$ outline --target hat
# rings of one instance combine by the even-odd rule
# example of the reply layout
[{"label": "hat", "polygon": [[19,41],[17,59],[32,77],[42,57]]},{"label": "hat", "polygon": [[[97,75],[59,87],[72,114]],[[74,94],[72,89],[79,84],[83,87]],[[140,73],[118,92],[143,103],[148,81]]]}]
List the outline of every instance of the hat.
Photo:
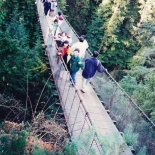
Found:
[{"label": "hat", "polygon": [[85,35],[82,35],[79,37],[83,37],[85,40]]},{"label": "hat", "polygon": [[84,40],[84,38],[80,36],[79,39],[80,42],[83,42]]}]

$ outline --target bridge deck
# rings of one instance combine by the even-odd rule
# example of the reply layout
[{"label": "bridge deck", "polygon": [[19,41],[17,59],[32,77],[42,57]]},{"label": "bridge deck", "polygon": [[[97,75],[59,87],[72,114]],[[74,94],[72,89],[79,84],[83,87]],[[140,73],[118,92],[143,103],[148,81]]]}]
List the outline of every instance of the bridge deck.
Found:
[{"label": "bridge deck", "polygon": [[[81,70],[77,74],[77,83],[76,90],[71,84],[69,74],[63,67],[62,63],[57,63],[55,43],[53,42],[52,37],[49,31],[49,26],[52,19],[43,15],[43,7],[42,3],[38,0],[37,3],[39,15],[39,18],[45,43],[49,45],[47,49],[49,59],[56,85],[59,92],[61,102],[64,113],[69,130],[72,137],[75,137],[84,132],[88,130],[92,124],[96,131],[99,138],[103,141],[107,142],[111,148],[111,154],[116,155],[120,154],[123,155],[130,155],[132,154],[130,150],[126,145],[123,140],[119,132],[113,123],[107,112],[90,84],[89,83],[86,89],[86,93],[81,93],[80,90],[82,81]],[[79,41],[77,37],[66,21],[64,20],[60,26],[61,30],[71,34],[73,42]],[[96,154],[101,154],[100,152]]]}]

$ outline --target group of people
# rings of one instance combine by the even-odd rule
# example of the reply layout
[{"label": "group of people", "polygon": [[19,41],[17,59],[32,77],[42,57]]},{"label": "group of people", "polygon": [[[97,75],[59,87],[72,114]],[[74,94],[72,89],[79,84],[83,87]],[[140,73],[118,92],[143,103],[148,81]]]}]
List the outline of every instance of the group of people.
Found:
[{"label": "group of people", "polygon": [[57,0],[42,0],[42,1],[44,5],[44,13],[46,17],[48,13],[50,14],[51,13],[53,15],[52,13],[55,13],[56,12],[57,4]]},{"label": "group of people", "polygon": [[52,35],[55,36],[58,28],[61,24],[64,18],[63,17],[61,12],[57,12],[57,0],[42,0],[42,1],[44,8],[44,15],[46,16],[50,16],[52,20],[51,19],[52,23],[50,23],[50,31],[52,31]]},{"label": "group of people", "polygon": [[58,34],[54,36],[54,40],[55,40],[58,47],[61,47],[62,46],[64,41],[68,41],[68,44],[71,45],[72,44],[72,40],[71,36],[66,34],[65,32],[60,32],[62,33],[58,33]]},{"label": "group of people", "polygon": [[86,86],[94,75],[95,75],[96,71],[100,72],[101,73],[105,72],[106,70],[102,65],[100,61],[97,58],[99,54],[97,51],[94,51],[89,59],[85,59],[86,51],[87,50],[89,46],[87,41],[86,40],[84,35],[82,35],[79,37],[79,41],[76,41],[78,42],[72,44],[72,40],[71,35],[68,35],[64,32],[58,33],[57,35],[57,30],[59,26],[59,21],[62,21],[63,19],[61,12],[58,12],[57,16],[55,16],[56,9],[57,5],[57,1],[55,0],[43,0],[44,6],[44,13],[46,17],[49,13],[49,16],[56,18],[53,21],[52,25],[53,27],[53,37],[58,47],[57,56],[58,56],[58,60],[57,63],[62,57],[65,67],[69,70],[71,78],[74,84],[76,85],[76,74],[80,69],[84,70],[82,72],[83,81],[82,79],[82,85],[81,92],[85,94],[85,90]]},{"label": "group of people", "polygon": [[[76,74],[80,69],[84,70],[82,72],[83,81],[82,79],[82,85],[81,92],[84,93],[85,93],[85,89],[87,84],[90,82],[91,78],[95,75],[96,71],[100,72],[101,73],[105,72],[106,70],[102,65],[100,61],[97,58],[99,54],[97,51],[95,51],[93,52],[91,57],[87,59],[85,59],[85,54],[87,47],[88,49],[88,44],[84,37],[84,35],[83,35],[79,37],[79,41],[75,43],[70,47],[69,45],[69,41],[67,40],[66,40],[62,42],[62,46],[58,48],[58,53],[57,51],[58,59],[62,58],[66,66],[70,73],[70,75],[74,84],[76,85]],[[84,64],[83,62],[84,60]]]}]

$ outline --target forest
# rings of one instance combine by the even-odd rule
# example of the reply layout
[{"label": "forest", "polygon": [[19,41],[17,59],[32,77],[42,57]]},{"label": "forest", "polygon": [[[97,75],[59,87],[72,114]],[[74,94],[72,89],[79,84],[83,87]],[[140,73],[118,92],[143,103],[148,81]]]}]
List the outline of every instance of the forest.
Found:
[{"label": "forest", "polygon": [[[70,138],[66,134],[64,119],[59,115],[55,115],[55,113],[62,113],[62,110],[58,104],[59,100],[57,91],[52,80],[52,75],[47,64],[47,58],[44,53],[45,48],[38,22],[35,4],[33,0],[22,1],[16,0],[5,0],[0,2],[0,8],[1,12],[0,17],[0,102],[0,155],[21,155],[25,153],[35,155],[49,155],[48,149],[54,146],[44,142],[57,143],[56,149],[51,154],[62,154],[62,145],[64,149],[63,154],[67,155],[76,152],[73,144],[69,146],[65,146],[64,139]],[[64,15],[79,35],[85,34],[89,45],[89,49],[92,51],[96,50],[100,53],[99,58],[103,65],[122,87],[144,111],[151,120],[155,123],[155,4],[154,0],[78,0],[58,0],[58,3]],[[43,127],[51,132],[44,136]],[[55,138],[55,129],[59,135],[59,139]],[[32,147],[31,142],[37,144]],[[51,126],[46,124],[52,122]],[[59,121],[55,121],[56,116]],[[144,155],[139,153],[138,155]]]},{"label": "forest", "polygon": [[91,46],[89,47],[91,51],[96,50],[100,52],[100,59],[102,63],[108,70],[111,74],[120,84],[125,90],[136,102],[154,122],[155,120],[155,2],[152,0],[131,0],[127,1],[121,0],[86,0],[76,1],[67,0],[67,4],[66,11],[67,18],[79,35],[83,34],[86,35],[88,41]]}]

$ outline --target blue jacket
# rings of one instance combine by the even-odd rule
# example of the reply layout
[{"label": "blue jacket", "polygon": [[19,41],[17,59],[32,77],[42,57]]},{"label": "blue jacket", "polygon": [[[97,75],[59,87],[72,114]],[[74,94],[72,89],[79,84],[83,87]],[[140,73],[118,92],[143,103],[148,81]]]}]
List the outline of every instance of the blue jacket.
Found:
[{"label": "blue jacket", "polygon": [[85,60],[85,65],[84,69],[82,73],[82,76],[86,79],[91,78],[95,75],[96,71],[101,72],[99,73],[105,72],[105,69],[97,58],[93,57],[89,58]]},{"label": "blue jacket", "polygon": [[44,9],[46,10],[50,10],[51,8],[51,3],[49,2],[45,2],[44,5]]}]

